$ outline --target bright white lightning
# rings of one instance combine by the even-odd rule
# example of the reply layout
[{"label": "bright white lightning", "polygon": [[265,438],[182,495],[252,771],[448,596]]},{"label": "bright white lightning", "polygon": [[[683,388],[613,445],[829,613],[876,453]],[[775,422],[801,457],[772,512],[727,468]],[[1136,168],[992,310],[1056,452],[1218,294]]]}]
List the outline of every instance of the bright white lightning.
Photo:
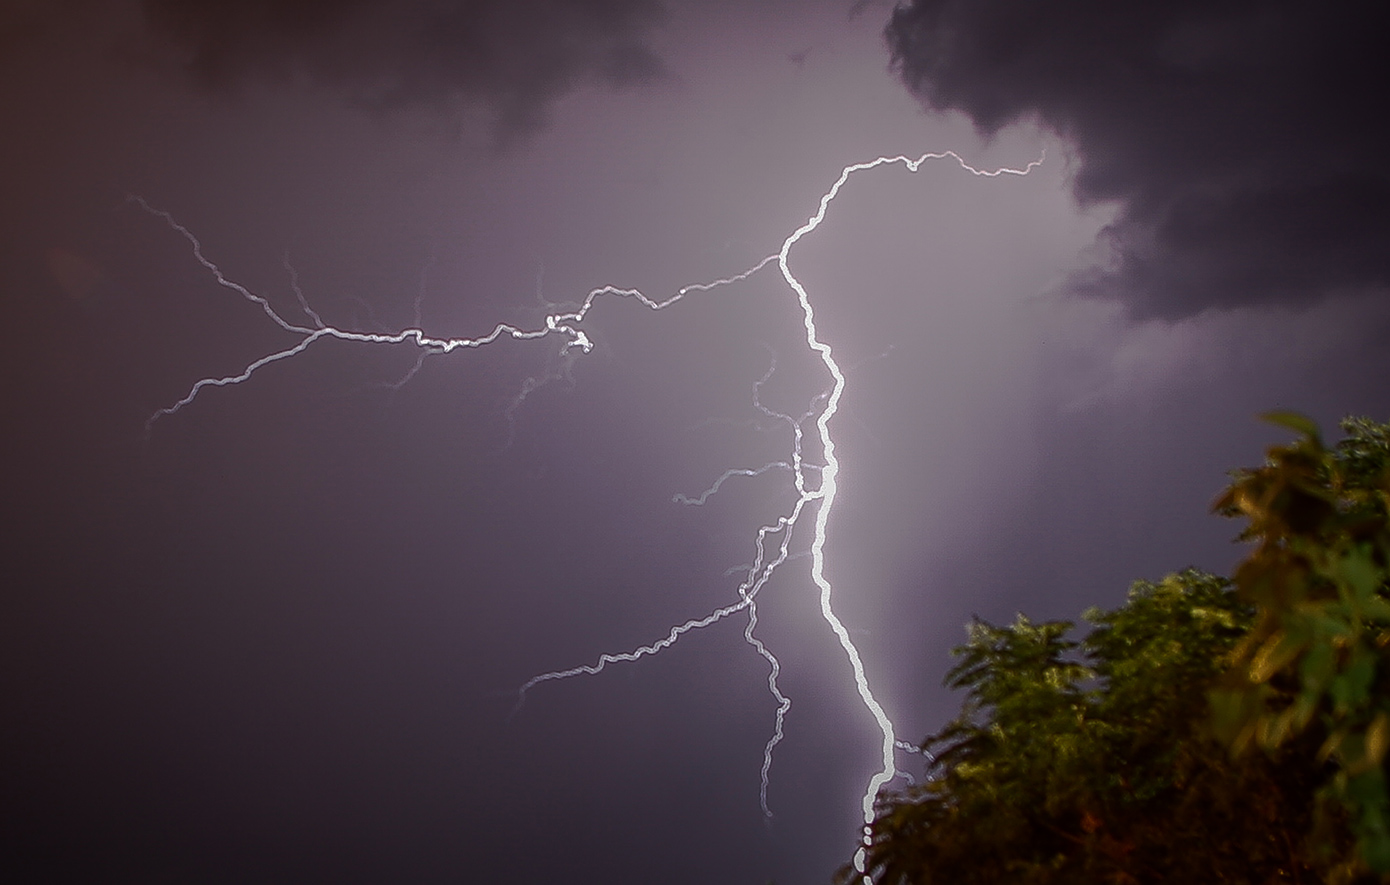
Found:
[{"label": "bright white lightning", "polygon": [[703,491],[695,499],[682,493],[678,493],[672,496],[672,502],[695,506],[705,505],[709,498],[718,492],[725,482],[735,477],[743,477],[752,478],[761,476],[773,470],[792,470],[792,465],[785,461],[775,461],[754,469],[742,468],[731,469],[725,472],[708,488]]},{"label": "bright white lightning", "polygon": [[[424,356],[487,345],[505,337],[521,340],[557,335],[564,339],[561,356],[590,352],[594,345],[580,326],[599,297],[606,295],[635,299],[652,310],[662,310],[690,294],[742,282],[775,261],[802,312],[806,346],[819,357],[831,380],[830,389],[813,401],[811,411],[798,420],[767,409],[755,398],[755,405],[769,417],[788,422],[794,434],[790,458],[753,469],[733,469],[723,474],[698,499],[676,494],[675,502],[696,505],[705,503],[727,480],[738,476],[755,477],[775,469],[790,470],[797,497],[787,513],[760,527],[754,538],[755,556],[737,590],[738,600],[674,626],[659,640],[626,652],[601,654],[595,663],[538,674],[518,688],[518,710],[530,690],[542,683],[601,672],[610,664],[632,662],[668,649],[687,633],[710,626],[740,611],[750,612],[743,637],[769,664],[768,688],[778,703],[773,734],[765,748],[760,795],[763,809],[768,814],[767,791],[773,750],[783,736],[783,722],[791,703],[778,689],[779,662],[754,634],[757,623],[756,599],[779,566],[798,556],[789,549],[793,535],[808,507],[815,511],[810,548],[810,577],[818,590],[821,615],[845,652],[859,697],[881,734],[881,767],[868,782],[862,801],[864,828],[854,862],[866,885],[872,885],[864,866],[878,790],[899,775],[894,753],[921,750],[897,738],[893,723],[871,690],[859,650],[833,609],[833,587],[825,573],[825,546],[830,516],[837,495],[840,464],[830,426],[839,409],[847,381],[830,345],[820,338],[810,294],[792,272],[789,259],[792,248],[821,225],[830,205],[853,174],[888,165],[901,165],[914,174],[928,160],[952,158],[962,169],[976,176],[1026,175],[1043,162],[1042,156],[1021,169],[978,170],[953,151],[926,153],[915,159],[900,155],[845,166],[831,188],[821,197],[816,213],[784,240],[779,250],[738,275],[686,286],[662,301],[653,300],[638,290],[607,286],[591,290],[576,309],[547,314],[541,327],[528,329],[500,322],[490,333],[474,338],[434,338],[423,333],[417,316],[416,327],[390,334],[353,331],[326,324],[305,300],[292,266],[285,260],[301,310],[314,322],[312,327],[285,321],[266,300],[224,276],[221,270],[204,256],[200,241],[173,217],[136,196],[131,200],[161,219],[190,242],[195,258],[213,275],[216,282],[256,304],[283,330],[303,337],[294,345],[252,361],[235,375],[198,380],[182,399],[150,416],[147,427],[191,404],[206,387],[241,384],[266,365],[296,356],[321,338],[387,345],[413,343]],[[801,457],[804,423],[812,416],[824,464],[806,464]],[[508,414],[532,391],[524,387]],[[527,380],[534,386],[552,378]],[[769,550],[768,541],[776,535],[777,543]]]},{"label": "bright white lightning", "polygon": [[[744,272],[709,282],[685,286],[664,300],[653,300],[637,289],[603,286],[590,291],[578,307],[570,311],[548,314],[540,328],[524,329],[511,324],[499,323],[488,334],[473,338],[437,338],[426,335],[420,327],[409,328],[393,333],[375,333],[352,331],[328,324],[312,328],[287,321],[262,297],[226,277],[218,266],[204,256],[201,241],[168,212],[153,207],[141,197],[131,196],[130,201],[163,220],[191,244],[195,258],[213,275],[216,282],[258,305],[279,326],[287,332],[304,336],[293,346],[264,356],[247,364],[238,374],[222,377],[208,377],[195,382],[182,399],[152,414],[146,425],[147,431],[159,418],[172,415],[192,403],[205,388],[228,386],[245,382],[258,370],[270,364],[298,355],[318,340],[328,337],[361,343],[384,345],[411,343],[430,353],[446,354],[461,348],[479,348],[503,338],[520,340],[537,339],[557,335],[566,339],[561,352],[567,353],[576,349],[588,354],[594,344],[579,326],[600,297],[608,295],[635,299],[652,310],[661,310],[677,302],[692,292],[706,291],[745,280],[776,259],[776,255],[768,256]],[[306,312],[318,320],[305,301]]]},{"label": "bright white lightning", "polygon": [[[859,695],[880,729],[882,737],[882,769],[869,780],[862,802],[865,823],[860,846],[854,858],[855,869],[864,874],[866,850],[870,842],[875,800],[879,790],[896,776],[895,753],[897,742],[894,726],[870,689],[858,649],[832,608],[832,586],[824,573],[824,548],[829,518],[838,489],[837,480],[840,467],[829,425],[837,411],[845,386],[845,378],[828,344],[820,340],[814,320],[814,310],[808,293],[791,271],[788,258],[791,248],[823,221],[829,206],[852,174],[889,164],[901,163],[913,173],[928,159],[954,158],[962,167],[976,175],[995,177],[1005,174],[1025,175],[1044,160],[1031,161],[1023,170],[1003,169],[984,171],[973,168],[954,152],[927,153],[915,160],[903,156],[878,158],[870,162],[846,166],[832,187],[822,197],[816,214],[784,241],[778,256],[778,262],[784,278],[796,293],[803,313],[807,345],[818,354],[833,380],[833,385],[825,407],[816,422],[825,461],[819,486],[815,491],[802,493],[804,500],[819,497],[822,505],[817,509],[811,550],[812,556],[811,577],[819,590],[822,616],[836,636],[849,661]],[[864,882],[869,885],[872,879],[864,875]]]}]

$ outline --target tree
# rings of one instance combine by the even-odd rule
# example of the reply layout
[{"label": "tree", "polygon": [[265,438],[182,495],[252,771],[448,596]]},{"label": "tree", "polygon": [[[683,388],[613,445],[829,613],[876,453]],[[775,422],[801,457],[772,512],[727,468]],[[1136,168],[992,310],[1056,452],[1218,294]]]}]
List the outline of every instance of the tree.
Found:
[{"label": "tree", "polygon": [[[1188,570],[1157,583],[1137,582],[1120,609],[1084,613],[1092,629],[1080,642],[1067,639],[1071,622],[1032,623],[1024,615],[1005,627],[976,620],[945,683],[967,693],[962,713],[922,745],[935,758],[927,781],[906,791],[881,795],[867,858],[868,873],[875,883],[1080,883],[1317,881],[1302,846],[1317,769],[1259,755],[1235,759],[1207,732],[1205,693],[1221,671],[1221,660],[1247,632],[1255,614],[1221,578]],[[846,868],[840,881],[852,881],[856,874]]]},{"label": "tree", "polygon": [[[1250,521],[1240,538],[1256,545],[1230,581],[1193,570],[1134,585],[1123,607],[1085,612],[1091,630],[1075,641],[1070,622],[973,623],[945,684],[966,693],[961,714],[922,744],[933,761],[923,784],[881,795],[867,853],[868,877],[881,885],[921,883],[1376,882],[1390,863],[1390,813],[1383,765],[1390,734],[1386,649],[1390,644],[1390,527],[1390,427],[1358,418],[1343,423],[1349,438],[1328,449],[1308,419],[1281,413],[1271,419],[1302,434],[1296,443],[1271,449],[1264,467],[1237,472],[1215,509]],[[860,874],[846,867],[840,881],[853,881]]]},{"label": "tree", "polygon": [[1337,807],[1349,816],[1360,860],[1377,873],[1390,873],[1390,805],[1384,763],[1390,739],[1390,558],[1390,426],[1352,417],[1341,424],[1348,436],[1331,449],[1323,444],[1317,426],[1303,416],[1281,413],[1266,417],[1299,433],[1297,441],[1270,449],[1264,466],[1240,471],[1215,506],[1219,512],[1249,520],[1242,539],[1255,542],[1255,549],[1234,573],[1240,596],[1258,607],[1259,618],[1235,655],[1234,666],[1213,697],[1218,730],[1238,751],[1257,746],[1271,751],[1313,734],[1319,739],[1315,758],[1329,762],[1331,773],[1319,792],[1321,814]]}]

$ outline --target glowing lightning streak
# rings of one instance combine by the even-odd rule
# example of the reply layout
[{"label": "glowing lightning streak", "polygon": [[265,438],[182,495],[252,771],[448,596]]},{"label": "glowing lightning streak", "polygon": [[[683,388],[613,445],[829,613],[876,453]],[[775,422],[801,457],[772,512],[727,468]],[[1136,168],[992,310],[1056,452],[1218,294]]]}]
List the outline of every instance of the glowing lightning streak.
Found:
[{"label": "glowing lightning streak", "polygon": [[212,274],[219,285],[232,290],[259,306],[284,331],[305,336],[293,346],[264,356],[250,363],[234,376],[204,378],[196,382],[180,400],[155,412],[146,422],[147,432],[159,418],[172,415],[191,404],[205,388],[236,385],[249,380],[256,371],[268,365],[301,354],[317,340],[327,337],[353,342],[385,345],[411,343],[427,352],[445,354],[460,348],[479,348],[505,337],[520,340],[536,339],[557,335],[567,338],[563,352],[577,348],[586,353],[592,350],[593,344],[585,332],[578,328],[601,295],[610,295],[635,299],[652,310],[662,310],[693,292],[706,291],[746,280],[776,259],[775,255],[767,256],[745,272],[710,282],[688,285],[663,301],[655,301],[637,289],[603,286],[590,291],[578,308],[568,312],[546,315],[542,328],[526,329],[500,322],[489,334],[474,338],[436,338],[428,336],[419,328],[408,328],[395,333],[371,333],[352,331],[329,325],[311,328],[288,322],[277,313],[267,300],[226,277],[217,265],[204,256],[201,243],[196,236],[167,212],[153,207],[141,197],[131,195],[130,200],[151,214],[161,218],[192,245],[194,257]]},{"label": "glowing lightning streak", "polygon": [[811,578],[819,589],[822,616],[837,637],[850,663],[859,695],[880,729],[882,737],[882,769],[869,780],[862,802],[865,823],[860,846],[854,856],[854,865],[867,885],[872,881],[865,873],[866,850],[870,843],[875,799],[880,789],[896,776],[895,752],[897,741],[893,724],[873,694],[865,674],[860,653],[832,608],[832,586],[824,573],[824,548],[829,517],[838,489],[837,480],[840,466],[828,425],[838,411],[846,380],[833,355],[830,345],[820,340],[814,320],[814,310],[807,291],[791,272],[788,257],[792,247],[821,224],[831,203],[852,174],[889,164],[901,163],[914,174],[926,160],[952,157],[965,169],[976,175],[995,177],[1005,173],[1024,176],[1043,161],[1041,157],[1021,170],[1004,169],[984,171],[973,168],[954,152],[927,153],[914,161],[904,156],[878,158],[870,162],[846,166],[835,183],[821,199],[818,211],[783,243],[777,260],[783,276],[796,294],[803,313],[807,346],[818,354],[833,380],[831,392],[816,424],[823,450],[824,465],[818,490],[802,493],[804,500],[819,498],[811,547]]},{"label": "glowing lightning streak", "polygon": [[[700,505],[733,475],[755,476],[775,468],[791,469],[797,497],[790,512],[757,529],[754,560],[738,588],[738,601],[672,627],[664,638],[628,652],[600,655],[595,664],[544,673],[531,678],[518,689],[518,710],[530,689],[544,682],[600,673],[610,664],[633,661],[662,652],[691,631],[708,627],[740,611],[750,611],[743,638],[770,663],[769,688],[778,702],[774,735],[765,748],[761,797],[764,810],[773,747],[781,740],[783,719],[791,703],[777,688],[778,661],[753,634],[757,623],[756,598],[778,567],[791,558],[791,537],[808,505],[818,502],[810,547],[812,580],[818,589],[821,614],[847,656],[859,696],[881,732],[882,768],[870,778],[862,802],[865,826],[853,863],[866,885],[873,883],[865,873],[865,857],[870,838],[874,799],[881,788],[898,775],[894,752],[917,749],[897,739],[894,726],[869,686],[861,655],[832,606],[833,588],[825,573],[825,545],[831,511],[838,492],[839,461],[830,428],[845,390],[845,377],[828,344],[820,339],[809,294],[790,269],[789,257],[792,247],[822,224],[830,205],[852,174],[898,163],[914,174],[927,159],[950,159],[975,176],[1026,175],[1043,162],[1044,156],[1020,169],[979,170],[952,151],[923,154],[915,160],[902,155],[846,166],[830,189],[821,197],[817,212],[784,241],[779,251],[739,274],[711,282],[686,286],[664,301],[654,301],[637,290],[606,286],[590,291],[578,309],[546,315],[542,328],[526,329],[503,323],[479,338],[430,338],[418,326],[392,334],[355,332],[328,325],[307,305],[292,269],[292,287],[305,314],[315,322],[313,329],[284,320],[266,300],[225,277],[220,269],[203,255],[200,241],[168,213],[154,208],[138,196],[130,198],[150,213],[160,217],[191,243],[195,258],[212,273],[217,282],[256,304],[283,330],[304,336],[297,344],[253,361],[236,375],[198,380],[183,398],[152,415],[146,426],[191,404],[205,387],[241,384],[266,365],[296,356],[322,337],[373,344],[414,343],[424,355],[484,346],[504,337],[522,340],[559,335],[565,338],[562,355],[576,348],[587,354],[594,345],[579,327],[596,300],[603,295],[634,298],[652,310],[661,310],[692,292],[705,291],[745,280],[775,260],[802,311],[806,345],[820,358],[833,382],[828,392],[812,403],[825,402],[814,423],[825,461],[821,466],[803,463],[801,452],[803,418],[797,421],[756,404],[766,415],[790,422],[794,435],[791,462],[774,462],[757,469],[728,471],[697,499],[677,495],[676,501]],[[781,537],[769,559],[766,540],[775,534]],[[813,487],[808,482],[808,470],[817,470],[820,481]]]},{"label": "glowing lightning streak", "polygon": [[[820,200],[817,212],[785,240],[776,258],[783,277],[796,295],[803,315],[806,345],[820,357],[833,383],[815,424],[824,455],[818,487],[809,488],[800,452],[800,425],[797,421],[792,466],[798,497],[791,514],[779,520],[778,527],[783,531],[782,556],[763,572],[763,579],[749,592],[747,582],[739,588],[740,602],[673,629],[664,640],[626,654],[601,656],[597,664],[544,674],[527,682],[521,689],[522,694],[541,681],[601,672],[607,664],[633,660],[666,649],[688,631],[705,627],[743,608],[752,608],[756,592],[785,557],[788,542],[806,505],[819,500],[813,529],[811,577],[818,589],[822,617],[835,635],[849,661],[859,697],[881,731],[881,769],[870,778],[862,802],[864,825],[853,863],[866,885],[873,885],[865,870],[866,850],[870,843],[875,799],[880,789],[898,775],[895,752],[912,746],[897,739],[893,723],[870,689],[859,650],[832,607],[833,588],[824,571],[824,551],[828,522],[838,488],[839,463],[829,425],[836,414],[845,388],[845,377],[828,344],[819,338],[809,293],[790,270],[789,252],[803,237],[819,228],[831,204],[852,174],[886,165],[901,164],[914,174],[926,160],[952,158],[964,169],[977,176],[1026,175],[1043,162],[1045,155],[1019,169],[980,170],[969,165],[954,151],[927,153],[915,159],[899,155],[844,167],[838,179]],[[771,748],[780,740],[782,718],[790,702],[779,704],[776,736],[769,744],[763,771],[763,806],[766,813],[766,787]],[[751,635],[756,615],[755,609],[744,637],[773,663],[776,676],[775,659]],[[740,471],[727,472],[701,500],[713,493],[724,480]],[[768,530],[766,526],[759,531],[759,556],[754,566],[761,564],[761,543]]]},{"label": "glowing lightning streak", "polygon": [[[673,645],[686,633],[709,626],[737,612],[748,610],[749,616],[743,633],[745,641],[769,664],[768,688],[776,703],[773,732],[765,746],[760,776],[760,805],[765,815],[771,817],[767,797],[773,752],[784,736],[783,725],[792,702],[779,689],[780,662],[754,634],[758,621],[756,598],[778,567],[793,557],[790,551],[791,531],[808,499],[803,494],[789,513],[760,528],[755,537],[755,558],[751,565],[729,570],[745,572],[746,577],[738,588],[739,601],[673,627],[663,639],[627,652],[601,654],[594,664],[540,674],[521,685],[513,715],[520,710],[530,690],[543,682],[600,673],[610,664],[631,662],[660,652]],[[674,502],[702,506],[726,481],[735,476],[755,477],[774,469],[794,469],[788,462],[774,462],[753,470],[733,469],[726,472],[695,499],[680,493],[672,497]],[[794,428],[793,464],[800,464],[801,444],[800,425],[813,413],[808,411],[799,421],[763,406],[759,396],[760,388],[775,372],[775,361],[755,387],[754,405],[766,415],[788,423]],[[768,559],[766,544],[768,536],[781,533],[781,540],[773,557]]]},{"label": "glowing lightning streak", "polygon": [[682,493],[678,493],[672,496],[672,502],[695,506],[705,505],[709,498],[718,492],[725,482],[734,477],[745,477],[752,478],[761,476],[773,470],[792,470],[791,465],[785,461],[774,461],[755,469],[739,468],[729,470],[716,479],[714,483],[697,497],[692,498]]},{"label": "glowing lightning streak", "polygon": [[[322,329],[326,325],[320,316],[309,304],[299,284],[298,270],[291,264],[288,249],[282,255],[282,265],[289,275],[291,288],[304,312],[314,323],[316,328]],[[154,211],[142,200],[138,200],[148,211]],[[165,215],[166,219],[172,221],[166,213],[159,213]],[[418,324],[418,309],[417,311],[417,326]]]}]

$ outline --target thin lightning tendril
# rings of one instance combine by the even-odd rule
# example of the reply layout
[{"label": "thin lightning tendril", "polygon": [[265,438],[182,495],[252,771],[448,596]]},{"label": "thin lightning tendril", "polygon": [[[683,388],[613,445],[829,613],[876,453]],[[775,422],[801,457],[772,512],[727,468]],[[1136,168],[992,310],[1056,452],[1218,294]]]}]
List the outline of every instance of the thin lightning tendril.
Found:
[{"label": "thin lightning tendril", "polygon": [[773,470],[792,470],[792,465],[785,461],[774,461],[754,469],[742,468],[730,469],[717,478],[711,486],[700,493],[698,497],[692,498],[682,493],[678,493],[672,496],[672,502],[695,506],[705,505],[709,498],[718,492],[725,482],[734,477],[741,477],[754,478],[765,474]]},{"label": "thin lightning tendril", "polygon": [[[289,253],[287,249],[282,256],[282,265],[289,275],[291,288],[302,310],[313,321],[315,328],[324,329],[326,325],[319,314],[310,306],[300,286],[298,272],[290,261]],[[141,204],[149,211],[150,207],[141,200]],[[166,213],[157,213],[165,215],[166,219],[172,221]],[[201,250],[195,244],[195,249]]]},{"label": "thin lightning tendril", "polygon": [[[595,345],[580,326],[599,297],[632,298],[652,310],[662,310],[689,295],[743,282],[775,261],[801,310],[807,348],[818,356],[832,383],[798,419],[766,408],[757,395],[776,365],[755,385],[754,405],[767,417],[789,425],[792,432],[791,457],[751,469],[730,469],[697,497],[675,494],[674,502],[701,506],[733,477],[757,477],[774,470],[789,470],[797,498],[787,512],[756,530],[753,562],[736,570],[744,575],[737,588],[737,600],[671,627],[666,636],[631,651],[601,654],[594,663],[538,674],[519,686],[514,714],[521,709],[529,691],[542,683],[601,673],[611,664],[632,662],[662,652],[690,632],[709,627],[739,612],[749,612],[743,638],[769,664],[768,688],[777,704],[773,733],[765,747],[761,776],[760,802],[769,817],[767,794],[773,751],[783,737],[783,723],[792,702],[778,689],[779,661],[754,634],[758,622],[756,599],[781,565],[804,554],[791,551],[792,538],[805,512],[813,510],[810,577],[818,591],[821,616],[845,653],[859,698],[881,732],[881,768],[869,780],[862,801],[864,828],[853,862],[865,885],[873,885],[865,866],[877,794],[888,783],[903,774],[895,763],[897,751],[925,754],[923,749],[897,738],[893,723],[870,688],[860,652],[833,608],[833,587],[825,572],[825,545],[841,467],[830,426],[839,409],[847,381],[830,345],[821,339],[810,295],[791,270],[790,252],[803,238],[817,229],[851,175],[887,165],[901,165],[914,174],[927,160],[952,159],[964,170],[979,177],[1024,176],[1042,163],[1045,155],[1019,169],[978,170],[953,151],[926,153],[915,159],[900,155],[845,166],[810,218],[783,241],[780,250],[734,276],[685,286],[664,300],[653,300],[637,289],[604,286],[591,291],[574,309],[547,314],[537,329],[499,322],[488,334],[472,338],[435,338],[422,331],[416,298],[416,326],[393,333],[351,331],[327,323],[308,305],[286,253],[284,261],[296,299],[312,327],[285,320],[266,299],[226,277],[217,265],[205,257],[200,241],[170,214],[133,195],[130,200],[167,223],[191,244],[194,258],[210,272],[217,283],[258,306],[282,330],[302,337],[293,345],[250,362],[238,374],[200,379],[178,401],[154,413],[146,423],[147,434],[156,421],[191,405],[205,388],[242,384],[263,367],[299,355],[323,337],[376,345],[414,344],[421,352],[416,365],[401,383],[415,375],[426,356],[485,346],[503,338],[524,340],[561,336],[562,369],[542,379],[529,378],[507,411],[509,417],[538,385],[568,374],[569,362],[576,352],[589,353]],[[805,425],[812,420],[824,463],[811,465],[801,458]]]},{"label": "thin lightning tendril", "polygon": [[474,338],[437,338],[426,335],[420,327],[409,328],[393,333],[360,332],[329,325],[311,328],[289,322],[282,317],[265,298],[226,277],[217,265],[205,257],[199,239],[169,213],[153,207],[141,197],[131,195],[130,200],[151,214],[161,218],[191,244],[195,259],[211,273],[218,284],[233,291],[259,306],[282,330],[305,336],[295,345],[252,361],[237,375],[204,378],[196,382],[179,401],[154,413],[146,423],[147,432],[159,418],[172,415],[191,404],[205,388],[230,386],[247,381],[256,371],[272,363],[298,355],[319,339],[329,337],[352,342],[385,345],[412,343],[423,350],[446,354],[461,348],[479,348],[506,337],[518,340],[538,339],[558,335],[566,339],[561,352],[567,354],[577,348],[586,354],[593,349],[593,342],[579,326],[600,297],[607,295],[635,299],[651,310],[663,310],[693,292],[702,292],[744,281],[774,261],[777,256],[769,255],[744,272],[710,282],[688,285],[662,301],[653,300],[638,289],[603,286],[590,291],[580,306],[571,311],[546,315],[542,328],[525,329],[506,323],[498,323],[489,334]]}]

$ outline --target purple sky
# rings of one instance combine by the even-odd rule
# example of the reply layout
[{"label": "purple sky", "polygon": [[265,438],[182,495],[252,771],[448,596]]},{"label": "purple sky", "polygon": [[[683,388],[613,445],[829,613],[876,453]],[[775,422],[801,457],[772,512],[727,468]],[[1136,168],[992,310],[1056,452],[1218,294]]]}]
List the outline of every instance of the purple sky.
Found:
[{"label": "purple sky", "polygon": [[[886,3],[602,0],[494,3],[72,1],[10,4],[1,12],[0,277],[12,333],[4,355],[7,586],[0,594],[0,680],[6,880],[820,883],[851,856],[881,737],[820,608],[809,556],[792,557],[759,594],[757,636],[780,661],[779,688],[792,702],[760,809],[760,770],[777,707],[741,612],[644,661],[536,687],[513,717],[517,687],[533,676],[639,647],[737,598],[757,530],[796,501],[787,471],[732,480],[702,507],[681,505],[727,471],[785,459],[792,434],[755,407],[755,386],[768,409],[799,415],[832,381],[806,345],[800,306],[775,267],[653,313],[630,300],[601,299],[582,323],[593,352],[563,356],[561,338],[496,343],[417,361],[417,348],[327,340],[154,422],[201,378],[228,376],[298,340],[199,266],[185,239],[126,195],[173,214],[225,274],[304,325],[287,262],[312,308],[338,330],[391,333],[419,324],[431,337],[480,337],[502,322],[530,329],[600,285],[640,288],[654,299],[749,269],[806,221],[847,163],[951,149],[980,170],[1048,160],[1025,177],[976,178],[948,159],[857,174],[789,257],[847,382],[831,427],[841,467],[824,556],[835,609],[899,738],[918,741],[957,708],[939,682],[968,617],[1074,617],[1088,604],[1118,605],[1129,582],[1192,565],[1229,569],[1235,527],[1206,514],[1226,472],[1281,436],[1253,418],[1271,407],[1388,418],[1386,135],[1358,27],[1341,14],[1306,23],[1282,4],[1157,4],[1132,13],[1072,0],[1033,20],[1006,2],[921,2],[897,17],[891,70]],[[809,549],[809,515],[789,550]],[[807,460],[824,459],[808,423]]]}]

